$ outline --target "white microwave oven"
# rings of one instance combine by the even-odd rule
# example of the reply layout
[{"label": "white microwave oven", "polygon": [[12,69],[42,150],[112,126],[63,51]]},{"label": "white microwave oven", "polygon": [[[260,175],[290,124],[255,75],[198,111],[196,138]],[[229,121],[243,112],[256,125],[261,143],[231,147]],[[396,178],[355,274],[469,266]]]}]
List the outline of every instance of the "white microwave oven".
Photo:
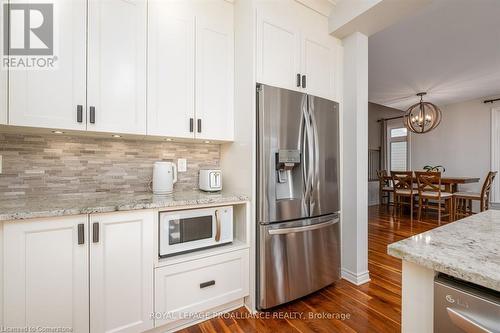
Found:
[{"label": "white microwave oven", "polygon": [[232,243],[233,239],[233,210],[232,206],[225,206],[223,207],[218,207],[199,209],[168,212],[161,212],[159,218],[159,256],[163,258],[216,246]]}]

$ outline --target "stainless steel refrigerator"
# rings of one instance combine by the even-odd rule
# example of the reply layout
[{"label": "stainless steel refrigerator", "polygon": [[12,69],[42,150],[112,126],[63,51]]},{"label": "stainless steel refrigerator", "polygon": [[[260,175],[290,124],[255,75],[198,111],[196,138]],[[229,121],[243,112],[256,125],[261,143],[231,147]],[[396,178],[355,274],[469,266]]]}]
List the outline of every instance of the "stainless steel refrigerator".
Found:
[{"label": "stainless steel refrigerator", "polygon": [[257,144],[257,295],[258,309],[267,309],[304,296],[320,289],[340,279],[339,172],[339,134],[338,103],[321,98],[294,91],[258,84],[257,89],[257,123],[258,127]]}]

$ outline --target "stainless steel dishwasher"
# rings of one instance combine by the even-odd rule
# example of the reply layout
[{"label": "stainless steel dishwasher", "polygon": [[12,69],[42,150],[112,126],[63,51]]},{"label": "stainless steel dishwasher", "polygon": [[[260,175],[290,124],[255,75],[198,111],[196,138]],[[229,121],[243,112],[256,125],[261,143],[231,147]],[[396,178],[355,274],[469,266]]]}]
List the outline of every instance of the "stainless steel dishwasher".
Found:
[{"label": "stainless steel dishwasher", "polygon": [[500,333],[500,293],[495,291],[478,286],[447,276],[443,274],[439,274],[435,279],[434,286],[434,333]]}]

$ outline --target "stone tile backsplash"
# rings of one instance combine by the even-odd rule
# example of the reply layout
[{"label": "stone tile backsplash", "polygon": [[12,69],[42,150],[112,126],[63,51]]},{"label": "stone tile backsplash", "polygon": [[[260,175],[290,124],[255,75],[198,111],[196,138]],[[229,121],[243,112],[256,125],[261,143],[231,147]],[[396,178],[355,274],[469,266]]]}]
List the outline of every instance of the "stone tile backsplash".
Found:
[{"label": "stone tile backsplash", "polygon": [[0,153],[3,157],[3,172],[0,176],[0,199],[21,199],[31,196],[46,196],[78,193],[82,195],[98,192],[129,193],[148,191],[148,184],[152,176],[153,163],[158,160],[168,160],[176,163],[178,158],[187,158],[187,172],[178,173],[178,181],[174,186],[174,191],[198,189],[198,169],[204,166],[218,166],[220,158],[220,146],[215,144],[166,142],[83,137],[79,136],[0,134]]}]

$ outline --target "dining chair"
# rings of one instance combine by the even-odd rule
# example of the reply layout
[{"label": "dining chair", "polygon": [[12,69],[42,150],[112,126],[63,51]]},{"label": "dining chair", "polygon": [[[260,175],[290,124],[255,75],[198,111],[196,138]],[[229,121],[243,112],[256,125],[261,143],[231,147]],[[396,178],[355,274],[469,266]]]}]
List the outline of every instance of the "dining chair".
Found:
[{"label": "dining chair", "polygon": [[[424,207],[426,212],[429,208],[438,210],[438,224],[441,224],[442,211],[448,212],[443,216],[448,216],[449,222],[451,222],[453,218],[453,194],[448,192],[443,191],[441,183],[441,172],[423,171],[425,172],[417,171],[415,173],[417,182],[418,194],[418,220],[421,220],[422,210]],[[429,203],[437,203],[437,208]],[[442,207],[442,203],[444,203],[444,207]]]},{"label": "dining chair", "polygon": [[386,170],[377,170],[377,175],[379,182],[379,204],[382,205],[384,204],[384,199],[388,200],[387,201],[386,206],[388,210],[389,206],[393,204],[391,201],[391,194],[395,193],[394,192],[394,188],[391,186],[391,182],[388,178],[388,175]]},{"label": "dining chair", "polygon": [[[413,186],[413,171],[391,171],[391,175],[394,189],[394,207],[393,215],[399,209],[399,215],[403,214],[402,213],[402,205],[410,205],[410,213],[413,218],[414,199],[418,192]],[[402,201],[401,198],[408,198],[409,202]]]},{"label": "dining chair", "polygon": [[454,219],[465,217],[474,214],[472,210],[472,201],[479,201],[480,211],[481,212],[489,209],[490,194],[492,185],[496,175],[497,175],[497,171],[490,171],[486,177],[484,182],[480,193],[468,192],[455,192],[453,195],[454,200],[453,200],[455,209],[454,210]]}]

